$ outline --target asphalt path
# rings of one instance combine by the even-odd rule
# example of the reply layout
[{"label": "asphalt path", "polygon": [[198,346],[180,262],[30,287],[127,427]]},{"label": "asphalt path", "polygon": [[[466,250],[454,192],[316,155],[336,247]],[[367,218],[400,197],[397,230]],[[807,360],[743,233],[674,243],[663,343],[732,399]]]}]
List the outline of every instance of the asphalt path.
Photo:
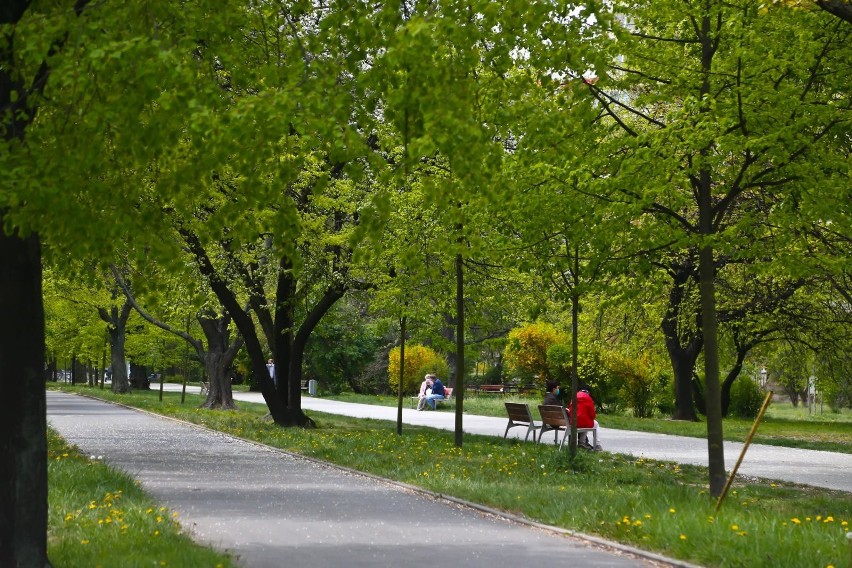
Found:
[{"label": "asphalt path", "polygon": [[[373,477],[367,476],[195,426],[81,396],[49,391],[47,395],[47,420],[68,442],[133,476],[159,502],[177,512],[184,528],[200,541],[231,552],[244,567],[345,567],[349,568],[457,566],[479,568],[568,565],[586,567],[690,566],[613,543],[527,522]],[[446,413],[406,411],[408,420],[434,425]],[[304,407],[343,413],[340,404],[324,405],[322,400],[305,398]],[[376,406],[356,410],[383,419],[385,411]],[[477,421],[470,418],[471,432]]]},{"label": "asphalt path", "polygon": [[[738,470],[738,476],[784,481],[843,491],[852,493],[852,454],[848,454],[756,444],[750,444]],[[605,451],[665,461],[704,466],[708,466],[708,448],[706,439],[689,437],[611,429],[602,425],[599,429],[599,439]],[[347,416],[397,421],[397,408],[348,403],[305,396],[301,399],[303,409]],[[455,431],[455,414],[449,411],[419,411],[409,408],[407,399],[403,411],[403,423]],[[498,436],[504,436],[508,419],[464,414],[463,427],[465,433]],[[731,471],[740,455],[744,444],[737,442],[725,442],[724,449],[727,471]],[[236,400],[264,403],[262,394],[241,392],[233,394]],[[513,428],[507,433],[510,438],[523,438],[526,433],[523,428]],[[550,441],[550,435],[544,439]]]}]

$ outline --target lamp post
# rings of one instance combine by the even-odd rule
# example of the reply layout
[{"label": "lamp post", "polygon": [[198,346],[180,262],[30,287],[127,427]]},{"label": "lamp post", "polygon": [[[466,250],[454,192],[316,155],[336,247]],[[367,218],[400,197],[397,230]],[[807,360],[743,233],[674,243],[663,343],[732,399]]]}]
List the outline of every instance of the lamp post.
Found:
[{"label": "lamp post", "polygon": [[766,389],[766,385],[768,376],[768,372],[766,368],[762,367],[760,371],[760,381],[761,387],[764,391]]}]

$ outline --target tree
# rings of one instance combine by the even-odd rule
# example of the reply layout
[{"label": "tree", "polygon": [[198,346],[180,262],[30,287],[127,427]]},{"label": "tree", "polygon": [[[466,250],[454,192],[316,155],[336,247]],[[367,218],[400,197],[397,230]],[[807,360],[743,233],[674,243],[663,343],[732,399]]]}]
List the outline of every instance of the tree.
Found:
[{"label": "tree", "polygon": [[[636,235],[641,235],[649,250],[672,251],[674,283],[672,290],[680,294],[686,285],[696,290],[693,332],[703,345],[711,495],[717,495],[725,482],[717,330],[717,277],[726,265],[734,261],[752,263],[765,256],[763,247],[770,243],[770,218],[795,188],[794,180],[807,179],[816,187],[826,176],[817,165],[820,153],[832,133],[842,124],[832,100],[837,93],[823,88],[819,77],[827,63],[842,55],[842,32],[834,26],[825,29],[818,17],[763,19],[756,6],[708,2],[698,5],[659,3],[623,8],[631,24],[623,30],[617,48],[621,54],[597,83],[587,82],[612,126],[606,141],[612,174],[600,182],[613,191],[600,191],[637,209]],[[673,367],[678,388],[677,417],[690,418],[691,397],[686,400],[693,350],[685,368]],[[770,56],[776,45],[784,45],[786,73],[776,74],[780,61]],[[789,50],[787,29],[799,30],[797,50]]]},{"label": "tree", "polygon": [[[0,381],[14,403],[0,422],[0,450],[4,456],[0,472],[0,564],[12,566],[49,566],[46,554],[47,488],[45,397],[43,387],[44,347],[44,314],[41,293],[41,247],[38,233],[17,229],[10,206],[15,197],[4,195],[0,201],[0,262],[4,267],[0,281],[0,311],[10,321],[18,322],[16,326],[4,326],[0,336]],[[34,69],[22,65],[26,48],[14,32],[31,8],[30,0],[10,0],[0,10],[0,130],[0,163],[4,169],[10,165],[9,152],[24,142],[27,130],[35,118],[38,107],[37,100],[44,91],[50,72],[50,64],[45,56]],[[62,49],[64,38],[48,40],[51,53]],[[78,16],[88,2],[80,0],[73,7]]]},{"label": "tree", "polygon": [[206,340],[206,344],[201,340],[192,336],[188,330],[185,331],[155,317],[142,307],[118,269],[112,265],[112,272],[128,303],[148,322],[164,330],[185,340],[194,350],[198,358],[202,363],[207,374],[209,386],[207,397],[202,407],[210,409],[218,408],[225,409],[232,409],[236,408],[233,398],[229,371],[243,342],[239,334],[231,341],[230,316],[217,311],[209,304],[201,308],[196,314],[196,318]]},{"label": "tree", "polygon": [[3,267],[0,312],[17,326],[5,326],[0,335],[1,382],[18,404],[3,414],[0,447],[5,454],[0,492],[0,565],[46,566],[46,528],[47,510],[44,369],[44,314],[40,286],[43,244],[54,253],[78,257],[90,254],[107,258],[117,236],[137,229],[155,234],[156,218],[142,218],[132,197],[141,186],[133,173],[143,171],[153,155],[166,155],[162,148],[171,146],[174,123],[158,122],[156,113],[149,113],[155,106],[172,120],[180,107],[170,106],[167,93],[191,97],[191,89],[158,89],[195,74],[196,68],[174,65],[176,53],[185,61],[192,59],[192,47],[219,26],[193,25],[194,34],[179,35],[182,22],[203,22],[202,14],[228,13],[230,9],[217,2],[215,9],[202,1],[178,7],[165,2],[130,2],[114,6],[80,0],[51,3],[11,0],[0,9],[0,166],[6,174],[0,194],[0,263]]}]

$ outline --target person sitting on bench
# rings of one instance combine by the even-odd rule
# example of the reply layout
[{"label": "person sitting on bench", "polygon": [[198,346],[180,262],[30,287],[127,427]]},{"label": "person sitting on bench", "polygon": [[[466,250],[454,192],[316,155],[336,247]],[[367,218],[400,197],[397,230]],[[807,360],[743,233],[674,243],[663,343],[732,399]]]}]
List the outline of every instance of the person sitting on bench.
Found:
[{"label": "person sitting on bench", "polygon": [[[586,449],[593,450],[601,450],[599,431],[599,425],[596,416],[595,404],[590,394],[588,385],[584,384],[579,387],[577,394],[577,409],[576,424],[577,428],[595,428],[598,432],[598,443],[596,448],[589,442],[586,433],[581,433],[578,438],[578,445]],[[570,402],[568,406],[569,415],[572,410]]]},{"label": "person sitting on bench", "polygon": [[441,400],[445,399],[445,390],[443,384],[437,376],[431,374],[426,377],[432,381],[432,392],[418,402],[418,410],[425,410],[426,404],[432,410],[436,410],[436,400]]}]

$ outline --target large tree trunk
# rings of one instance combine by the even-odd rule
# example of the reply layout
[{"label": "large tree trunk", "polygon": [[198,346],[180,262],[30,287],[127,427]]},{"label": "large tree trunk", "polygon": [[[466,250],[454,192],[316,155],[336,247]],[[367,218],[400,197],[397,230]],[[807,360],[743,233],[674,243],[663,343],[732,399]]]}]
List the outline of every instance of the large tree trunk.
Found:
[{"label": "large tree trunk", "polygon": [[[0,228],[0,312],[7,324],[0,327],[0,383],[5,391],[6,399],[10,401],[0,413],[0,566],[21,566],[32,567],[49,566],[46,553],[47,515],[47,472],[45,383],[43,378],[44,362],[44,317],[41,288],[41,263],[39,238],[34,234],[24,239],[14,236],[6,236]],[[4,217],[0,210],[0,227]]]},{"label": "large tree trunk", "polygon": [[[687,288],[690,280],[694,275],[694,268],[688,259],[670,272],[673,279],[666,311],[661,325],[674,376],[675,390],[675,410],[672,419],[695,421],[697,417],[694,401],[693,375],[697,359],[703,345],[703,337],[697,321],[694,326],[686,325],[681,320],[687,302]],[[692,316],[692,310],[688,310]]]},{"label": "large tree trunk", "polygon": [[207,351],[201,354],[209,382],[208,396],[202,406],[206,408],[213,408],[232,409],[236,408],[233,398],[231,382],[228,372],[242,343],[238,340],[231,344],[229,327],[230,317],[226,316],[218,317],[205,317],[199,316],[198,320],[205,335],[207,344]]},{"label": "large tree trunk", "polygon": [[127,298],[120,309],[116,306],[112,306],[109,310],[102,308],[98,308],[98,312],[102,320],[108,324],[108,329],[110,349],[110,360],[112,376],[112,384],[111,388],[114,393],[124,394],[129,391],[129,381],[125,351],[126,326],[132,307],[131,302]]}]

